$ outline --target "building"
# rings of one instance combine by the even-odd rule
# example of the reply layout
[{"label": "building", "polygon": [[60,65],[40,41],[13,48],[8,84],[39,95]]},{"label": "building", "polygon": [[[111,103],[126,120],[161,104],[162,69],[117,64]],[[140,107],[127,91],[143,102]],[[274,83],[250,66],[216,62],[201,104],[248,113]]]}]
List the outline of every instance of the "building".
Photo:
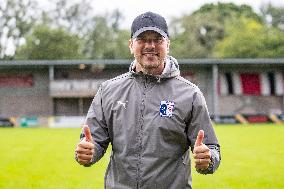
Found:
[{"label": "building", "polygon": [[[22,116],[84,116],[87,112],[90,104],[101,82],[128,71],[131,60],[71,60],[49,61],[42,60],[40,61],[0,61],[0,115],[17,117]],[[210,114],[214,116],[220,116],[240,114],[283,114],[284,108],[284,59],[182,59],[177,61],[179,61],[181,72],[183,76],[199,86],[207,101]]]}]

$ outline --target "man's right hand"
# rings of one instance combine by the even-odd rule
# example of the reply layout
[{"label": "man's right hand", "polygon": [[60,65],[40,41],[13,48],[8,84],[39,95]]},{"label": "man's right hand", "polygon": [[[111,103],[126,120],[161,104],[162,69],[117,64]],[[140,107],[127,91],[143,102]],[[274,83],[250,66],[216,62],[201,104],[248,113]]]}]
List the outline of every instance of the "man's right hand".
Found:
[{"label": "man's right hand", "polygon": [[76,157],[78,162],[82,165],[86,165],[91,164],[94,153],[94,146],[91,134],[88,126],[86,125],[83,126],[83,131],[85,135],[85,138],[77,145],[76,150]]}]

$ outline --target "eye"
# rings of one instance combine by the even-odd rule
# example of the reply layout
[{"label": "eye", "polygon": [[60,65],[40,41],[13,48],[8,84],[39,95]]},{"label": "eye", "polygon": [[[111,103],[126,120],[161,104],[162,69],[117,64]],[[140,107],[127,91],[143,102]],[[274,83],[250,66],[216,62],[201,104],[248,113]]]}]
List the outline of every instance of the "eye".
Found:
[{"label": "eye", "polygon": [[159,37],[155,39],[155,42],[159,44],[161,44],[163,41],[163,37]]},{"label": "eye", "polygon": [[138,42],[145,43],[146,41],[146,39],[142,37],[137,37],[136,40]]},{"label": "eye", "polygon": [[157,37],[150,39],[152,38],[148,38],[141,36],[143,37],[137,37],[136,40],[138,43],[147,43],[154,42],[156,44],[162,44],[164,40],[164,37],[161,36]]}]

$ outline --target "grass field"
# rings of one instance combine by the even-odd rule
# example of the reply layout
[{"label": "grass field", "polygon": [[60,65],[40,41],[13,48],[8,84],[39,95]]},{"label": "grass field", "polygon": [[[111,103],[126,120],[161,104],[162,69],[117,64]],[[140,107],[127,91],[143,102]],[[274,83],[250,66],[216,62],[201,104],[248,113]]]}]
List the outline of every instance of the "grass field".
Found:
[{"label": "grass field", "polygon": [[[78,141],[80,129],[59,129],[37,128],[0,128],[0,189],[103,189],[104,175],[108,161],[109,153],[97,164],[90,168],[85,168],[77,164],[74,160],[74,152],[75,146]],[[212,175],[200,175],[193,171],[193,189],[200,189],[206,188],[211,189],[279,189],[284,188],[284,125],[250,125],[248,126],[215,126],[216,131],[221,145],[222,155],[222,161],[221,165],[216,173]]]}]

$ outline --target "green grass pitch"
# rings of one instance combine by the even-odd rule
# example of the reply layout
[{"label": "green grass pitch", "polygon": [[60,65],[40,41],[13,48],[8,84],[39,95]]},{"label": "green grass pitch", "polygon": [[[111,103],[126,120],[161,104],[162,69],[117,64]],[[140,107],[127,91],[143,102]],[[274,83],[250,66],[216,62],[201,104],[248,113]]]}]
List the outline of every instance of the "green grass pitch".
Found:
[{"label": "green grass pitch", "polygon": [[[82,167],[75,162],[74,157],[74,150],[79,138],[80,129],[60,129],[38,128],[0,128],[0,189],[103,189],[104,177],[105,171],[109,158],[109,151],[100,162],[89,168]],[[203,175],[197,174],[193,169],[193,189],[200,189],[206,188],[213,189],[277,189],[284,188],[284,125],[260,125],[224,126],[214,126],[221,145],[222,157],[222,161],[218,171],[212,175]]]}]

